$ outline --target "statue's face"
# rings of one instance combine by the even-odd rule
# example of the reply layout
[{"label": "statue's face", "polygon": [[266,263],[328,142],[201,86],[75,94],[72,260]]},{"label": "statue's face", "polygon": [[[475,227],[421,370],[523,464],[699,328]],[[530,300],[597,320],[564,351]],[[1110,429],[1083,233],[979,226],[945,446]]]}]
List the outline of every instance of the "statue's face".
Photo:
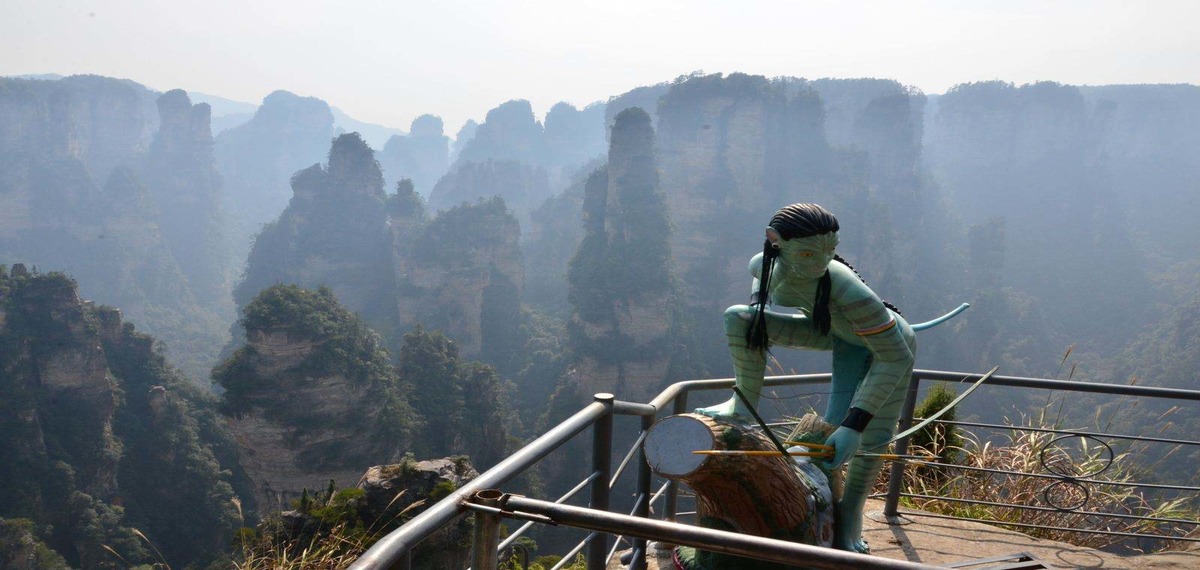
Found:
[{"label": "statue's face", "polygon": [[820,278],[825,272],[829,264],[833,259],[835,249],[838,244],[837,232],[828,233],[807,237],[781,241],[780,258],[789,271],[799,276],[809,278]]}]

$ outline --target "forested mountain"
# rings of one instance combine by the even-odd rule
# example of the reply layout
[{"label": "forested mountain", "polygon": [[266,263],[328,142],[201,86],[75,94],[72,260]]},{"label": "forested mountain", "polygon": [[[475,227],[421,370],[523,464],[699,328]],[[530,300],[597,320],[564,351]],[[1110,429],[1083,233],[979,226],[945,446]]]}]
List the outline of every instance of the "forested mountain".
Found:
[{"label": "forested mountain", "polygon": [[207,105],[192,105],[181,90],[158,95],[132,82],[91,76],[76,76],[54,81],[0,79],[0,264],[22,263],[69,273],[80,281],[84,296],[121,307],[129,317],[166,343],[167,352],[193,378],[203,378],[222,344],[233,310],[228,298],[234,264],[227,247],[225,219],[220,205],[221,187],[214,171]]},{"label": "forested mountain", "polygon": [[653,130],[649,115],[639,108],[630,108],[615,117],[606,166],[597,169],[589,177],[584,188],[583,221],[584,235],[568,271],[569,299],[574,310],[568,329],[575,362],[564,382],[575,390],[575,398],[582,400],[598,392],[629,393],[638,401],[651,399],[668,377],[668,370],[675,360],[686,361],[688,353],[672,349],[678,335],[674,320],[678,318],[677,297],[671,263],[670,237],[671,227],[659,181]]},{"label": "forested mountain", "polygon": [[384,193],[382,172],[372,150],[355,134],[339,136],[330,148],[328,166],[314,165],[292,177],[294,197],[278,219],[263,229],[251,251],[244,279],[234,292],[239,306],[245,307],[259,291],[275,283],[295,283],[306,287],[329,286],[349,309],[360,314],[395,347],[402,335],[421,323],[445,331],[462,346],[465,354],[477,358],[488,338],[482,326],[485,292],[489,286],[512,288],[514,302],[505,301],[516,315],[521,311],[516,304],[523,282],[518,224],[500,198],[455,206],[430,219],[411,183],[400,183],[395,194]]},{"label": "forested mountain", "polygon": [[416,191],[423,196],[428,196],[437,180],[446,173],[450,162],[450,140],[444,134],[443,121],[434,115],[422,115],[413,120],[409,135],[395,135],[389,138],[377,154],[388,188],[395,188],[396,184],[405,179],[411,180]]},{"label": "forested mountain", "polygon": [[[135,563],[154,561],[133,527],[145,532],[177,568],[223,550],[238,519],[235,497],[251,512],[273,513],[333,478],[346,485],[372,464],[461,453],[486,469],[523,437],[602,392],[642,401],[673,380],[730,375],[720,314],[749,296],[748,259],[762,249],[763,228],[778,207],[813,201],[832,209],[841,222],[839,251],[877,291],[918,323],[968,301],[972,310],[919,338],[918,367],[1042,376],[1053,374],[1069,345],[1082,365],[1072,379],[1195,388],[1197,306],[1200,289],[1200,194],[1200,87],[1188,85],[1073,86],[1058,84],[966,83],[935,97],[886,79],[821,80],[699,73],[631,91],[580,109],[561,102],[540,119],[527,101],[506,101],[449,139],[439,118],[423,114],[376,152],[358,133],[339,134],[328,103],[282,91],[270,94],[252,118],[213,137],[209,109],[178,90],[158,94],[132,82],[84,75],[56,80],[0,79],[0,267],[0,330],[0,452],[0,474],[22,490],[0,501],[0,544],[23,539],[53,564],[96,567],[101,543]],[[779,371],[826,370],[829,356],[777,350]],[[196,381],[212,374],[222,413],[202,388],[188,387],[163,355]],[[1022,402],[975,399],[965,407],[995,414]],[[798,413],[779,400],[769,414]],[[79,295],[118,309],[79,302]],[[224,434],[232,425],[241,447]]]},{"label": "forested mountain", "polygon": [[344,486],[356,481],[367,466],[398,463],[408,452],[427,458],[466,453],[480,467],[492,466],[505,455],[511,413],[508,407],[509,389],[490,366],[460,360],[457,345],[443,334],[419,328],[403,337],[393,362],[378,335],[340,304],[331,289],[307,290],[294,285],[276,285],[261,291],[242,312],[247,342],[213,372],[213,381],[225,390],[221,408],[238,440],[241,463],[256,483],[255,494],[264,514],[285,509],[307,489],[315,491],[332,479]]},{"label": "forested mountain", "polygon": [[291,196],[289,181],[294,172],[321,162],[325,158],[330,140],[334,137],[333,115],[327,103],[315,98],[298,96],[286,91],[276,91],[266,97],[251,120],[221,133],[215,140],[215,152],[217,167],[225,183],[229,211],[234,213],[235,231],[234,240],[239,256],[243,260],[251,244],[252,237],[259,232],[263,225],[275,219],[287,204]]},{"label": "forested mountain", "polygon": [[115,563],[109,549],[130,564],[164,562],[177,566],[222,557],[236,528],[246,524],[232,484],[246,491],[226,427],[216,416],[212,397],[181,377],[154,347],[154,340],[123,320],[119,310],[80,301],[74,281],[59,273],[37,274],[18,264],[9,271],[0,265],[0,455],[0,478],[7,488],[0,500],[0,519],[26,519],[38,528],[37,537],[74,567],[105,568]]}]

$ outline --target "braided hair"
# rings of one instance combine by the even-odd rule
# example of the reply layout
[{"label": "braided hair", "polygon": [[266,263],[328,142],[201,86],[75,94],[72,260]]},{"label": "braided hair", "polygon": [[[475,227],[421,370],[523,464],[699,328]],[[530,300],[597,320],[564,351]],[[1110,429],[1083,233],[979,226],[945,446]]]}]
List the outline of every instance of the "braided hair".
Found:
[{"label": "braided hair", "polygon": [[[782,208],[773,216],[769,224],[784,240],[809,237],[838,231],[840,227],[835,216],[820,205],[807,203],[797,203]],[[755,309],[746,338],[749,348],[761,351],[769,350],[769,341],[766,324],[765,308],[769,295],[768,289],[774,263],[780,254],[780,246],[767,239],[764,243],[759,289],[752,305]],[[829,304],[831,288],[831,279],[827,270],[819,280],[812,318],[822,334],[828,334],[831,327]]]}]

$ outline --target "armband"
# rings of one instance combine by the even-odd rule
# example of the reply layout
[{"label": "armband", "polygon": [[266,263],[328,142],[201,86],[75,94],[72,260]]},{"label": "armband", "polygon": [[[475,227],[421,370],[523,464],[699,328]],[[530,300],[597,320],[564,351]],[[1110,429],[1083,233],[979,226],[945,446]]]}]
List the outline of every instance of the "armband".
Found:
[{"label": "armband", "polygon": [[856,407],[850,407],[845,418],[841,425],[857,432],[862,433],[874,416],[870,413]]}]

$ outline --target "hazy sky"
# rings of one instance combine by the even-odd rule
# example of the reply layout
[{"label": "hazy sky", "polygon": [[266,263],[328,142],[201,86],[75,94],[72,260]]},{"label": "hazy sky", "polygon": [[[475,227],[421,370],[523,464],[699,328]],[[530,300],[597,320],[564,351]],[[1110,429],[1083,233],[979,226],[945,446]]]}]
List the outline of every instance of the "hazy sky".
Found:
[{"label": "hazy sky", "polygon": [[181,88],[256,103],[276,88],[321,98],[359,119],[407,129],[413,117],[426,112],[441,115],[451,136],[468,117],[481,120],[488,110],[509,99],[529,99],[540,116],[558,100],[582,105],[692,72],[745,72],[769,76],[890,78],[937,94],[960,82],[998,79],[1021,84],[1045,79],[1074,84],[1149,83],[1200,83],[1200,1],[1059,1],[807,0],[575,1],[308,1],[0,0],[0,75],[43,73],[88,73],[128,78],[159,90]]}]

